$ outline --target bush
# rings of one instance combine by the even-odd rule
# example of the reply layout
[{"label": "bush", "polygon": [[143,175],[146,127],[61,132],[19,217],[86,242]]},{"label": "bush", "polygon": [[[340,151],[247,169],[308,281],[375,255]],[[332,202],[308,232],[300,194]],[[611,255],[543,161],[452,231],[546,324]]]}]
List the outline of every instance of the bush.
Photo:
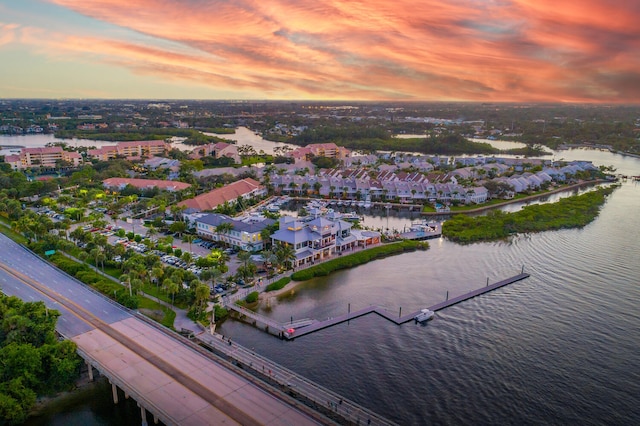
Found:
[{"label": "bush", "polygon": [[288,276],[283,278],[268,285],[267,286],[265,290],[267,292],[279,290],[283,288],[290,282],[291,282],[291,277]]},{"label": "bush", "polygon": [[379,246],[348,255],[342,256],[309,268],[296,272],[291,275],[291,279],[295,281],[304,281],[319,276],[325,276],[336,270],[349,268],[367,263],[373,260],[418,249],[426,250],[429,246],[428,243],[406,240],[398,242]]},{"label": "bush", "polygon": [[246,296],[245,301],[248,303],[253,303],[257,302],[259,297],[259,293],[256,291],[250,293]]},{"label": "bush", "polygon": [[215,305],[215,318],[216,322],[224,320],[228,317],[229,313],[227,309],[221,306],[217,305]]}]

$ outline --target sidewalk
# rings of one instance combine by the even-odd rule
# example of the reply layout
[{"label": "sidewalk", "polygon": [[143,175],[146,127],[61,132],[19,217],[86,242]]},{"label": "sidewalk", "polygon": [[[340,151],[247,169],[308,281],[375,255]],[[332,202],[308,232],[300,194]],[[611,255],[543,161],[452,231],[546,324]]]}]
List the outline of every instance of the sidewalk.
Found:
[{"label": "sidewalk", "polygon": [[[174,321],[174,328],[179,331],[182,329],[188,329],[195,332],[201,331],[201,327],[187,316],[187,311],[176,307],[156,297],[143,292],[142,293],[145,297],[158,303],[169,309],[173,310],[176,314],[176,317]],[[122,285],[122,283],[117,279],[103,272],[98,268],[88,263],[84,262],[65,252],[59,251],[59,252],[70,259],[80,263],[84,263],[97,273],[102,276],[111,280],[112,281]]]}]

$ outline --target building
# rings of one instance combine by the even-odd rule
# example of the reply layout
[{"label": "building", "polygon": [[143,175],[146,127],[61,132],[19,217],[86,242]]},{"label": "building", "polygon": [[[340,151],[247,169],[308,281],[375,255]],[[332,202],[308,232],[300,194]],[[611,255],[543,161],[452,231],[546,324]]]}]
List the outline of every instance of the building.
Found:
[{"label": "building", "polygon": [[285,155],[290,158],[293,158],[296,163],[302,161],[310,161],[311,157],[318,156],[331,158],[342,159],[350,157],[351,151],[346,148],[338,146],[334,143],[321,143],[317,144],[310,144],[304,147],[297,148]]},{"label": "building", "polygon": [[193,198],[181,201],[177,206],[183,206],[194,211],[203,211],[212,210],[225,203],[234,201],[240,198],[246,199],[258,196],[262,196],[266,194],[266,188],[257,181],[250,178],[246,178],[216,189]]},{"label": "building", "polygon": [[121,190],[130,185],[136,188],[144,190],[145,189],[151,189],[156,188],[172,192],[186,189],[192,186],[191,185],[183,182],[163,180],[140,179],[126,178],[108,178],[103,181],[103,186],[106,188]]},{"label": "building", "polygon": [[280,229],[271,236],[273,244],[284,244],[292,246],[295,252],[294,268],[307,264],[312,264],[335,254],[350,250],[357,246],[359,240],[351,232],[352,225],[348,222],[340,220],[333,221],[323,217],[319,217],[306,221],[284,215],[280,219]]},{"label": "building", "polygon": [[[234,219],[228,216],[220,214],[206,214],[197,216],[194,221],[197,234],[203,239],[223,242],[228,245],[243,250],[253,252],[257,252],[264,249],[264,243],[262,239],[261,232],[267,227],[276,222],[273,219],[259,218],[247,218],[243,220]],[[222,224],[226,224],[230,224],[230,229],[224,231],[218,232],[218,227]]]},{"label": "building", "polygon": [[235,145],[222,142],[217,142],[219,143],[205,145],[196,147],[191,153],[189,157],[193,159],[198,159],[208,155],[217,159],[225,157],[232,158],[236,164],[240,164],[241,160],[238,151],[237,146]]},{"label": "building", "polygon": [[131,157],[150,157],[154,155],[160,155],[165,153],[170,147],[171,145],[161,140],[155,140],[153,141],[141,141],[119,142],[115,145],[109,145],[96,149],[87,151],[87,154],[90,158],[105,161],[118,157],[122,157],[126,158]]},{"label": "building", "polygon": [[11,165],[14,170],[21,170],[34,167],[41,168],[57,168],[61,167],[62,162],[67,163],[69,167],[78,167],[82,161],[81,155],[77,152],[65,151],[61,147],[24,148],[17,154],[9,155],[5,156],[5,162]]}]

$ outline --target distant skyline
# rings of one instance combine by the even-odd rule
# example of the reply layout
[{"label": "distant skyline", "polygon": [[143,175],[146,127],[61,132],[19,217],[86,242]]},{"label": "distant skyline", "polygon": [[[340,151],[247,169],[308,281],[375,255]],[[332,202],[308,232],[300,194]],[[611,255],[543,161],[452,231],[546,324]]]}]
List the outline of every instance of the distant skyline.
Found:
[{"label": "distant skyline", "polygon": [[0,0],[0,98],[256,99],[369,100],[639,103],[640,99],[640,2],[632,0],[613,2],[602,0],[561,1],[553,0],[365,0],[228,0]]}]

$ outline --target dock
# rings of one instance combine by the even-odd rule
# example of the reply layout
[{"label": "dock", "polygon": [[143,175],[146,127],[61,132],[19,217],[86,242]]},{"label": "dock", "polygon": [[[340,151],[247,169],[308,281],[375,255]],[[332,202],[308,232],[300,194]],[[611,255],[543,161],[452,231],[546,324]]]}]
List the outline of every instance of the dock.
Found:
[{"label": "dock", "polygon": [[[369,306],[369,307],[325,320],[311,323],[311,324],[298,329],[291,327],[283,332],[283,337],[290,340],[345,322],[358,318],[371,313],[374,313],[398,325],[414,320],[413,319],[421,310],[402,316],[400,311],[397,316],[378,306]],[[522,273],[453,298],[436,304],[428,308],[433,311],[436,312],[470,299],[527,278],[531,275],[523,272]]]}]

